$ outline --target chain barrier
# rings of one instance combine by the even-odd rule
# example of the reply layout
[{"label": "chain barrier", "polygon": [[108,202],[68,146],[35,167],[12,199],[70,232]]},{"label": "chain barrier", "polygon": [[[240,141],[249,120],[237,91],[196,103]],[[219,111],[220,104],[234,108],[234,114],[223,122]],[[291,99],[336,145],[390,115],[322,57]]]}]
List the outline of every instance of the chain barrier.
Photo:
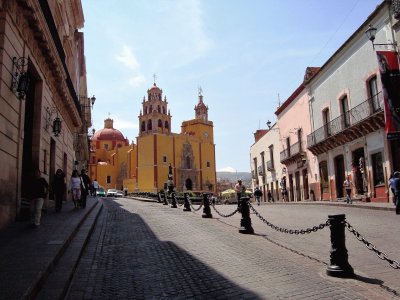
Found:
[{"label": "chain barrier", "polygon": [[178,200],[178,197],[175,197],[175,200],[178,207],[182,207],[183,206],[183,202],[181,205],[179,202],[179,200],[183,200],[181,199]]},{"label": "chain barrier", "polygon": [[226,215],[221,213],[221,212],[217,210],[214,203],[211,204],[211,205],[213,209],[214,209],[216,213],[222,217],[223,217],[227,218],[232,216],[240,210],[237,209],[232,212],[233,213],[227,214]]},{"label": "chain barrier", "polygon": [[344,221],[344,224],[347,229],[352,233],[353,233],[356,238],[360,241],[364,243],[367,248],[372,251],[382,260],[383,260],[387,261],[392,268],[396,269],[400,269],[400,264],[398,261],[388,258],[387,254],[382,251],[378,250],[375,245],[374,245],[368,241],[346,221]]},{"label": "chain barrier", "polygon": [[190,206],[191,206],[192,210],[197,211],[198,211],[202,208],[204,200],[203,202],[203,199],[200,205],[197,209],[193,206],[192,201],[191,202],[190,198],[188,198]]},{"label": "chain barrier", "polygon": [[313,226],[312,228],[300,229],[288,229],[277,226],[271,223],[259,214],[259,213],[249,202],[248,204],[251,209],[258,218],[264,223],[269,226],[273,229],[280,232],[285,233],[298,235],[301,234],[308,234],[314,232],[316,232],[323,229],[327,226],[329,226],[329,222],[328,220],[324,223],[322,223],[317,226]]},{"label": "chain barrier", "polygon": [[171,203],[169,197],[170,196],[166,196],[165,198],[169,206],[170,204],[171,206]]}]

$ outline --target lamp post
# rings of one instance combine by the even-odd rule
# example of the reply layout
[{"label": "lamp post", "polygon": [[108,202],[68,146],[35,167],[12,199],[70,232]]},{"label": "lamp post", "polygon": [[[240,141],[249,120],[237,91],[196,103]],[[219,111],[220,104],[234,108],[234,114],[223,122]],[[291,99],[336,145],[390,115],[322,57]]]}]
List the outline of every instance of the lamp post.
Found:
[{"label": "lamp post", "polygon": [[370,24],[369,24],[368,28],[365,32],[365,34],[367,37],[371,42],[374,50],[375,50],[375,46],[392,46],[397,53],[397,44],[395,41],[390,43],[376,43],[374,42],[376,37],[377,29]]}]

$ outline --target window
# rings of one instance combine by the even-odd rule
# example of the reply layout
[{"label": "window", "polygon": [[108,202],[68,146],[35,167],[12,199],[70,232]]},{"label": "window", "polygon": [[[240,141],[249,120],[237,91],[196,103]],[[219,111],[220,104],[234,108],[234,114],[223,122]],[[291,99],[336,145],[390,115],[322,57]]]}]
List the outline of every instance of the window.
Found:
[{"label": "window", "polygon": [[286,140],[287,157],[290,157],[291,153],[290,152],[290,137],[287,137]]},{"label": "window", "polygon": [[191,169],[191,161],[189,156],[187,156],[185,160],[185,168],[187,169]]},{"label": "window", "polygon": [[162,107],[162,110],[163,114],[166,114],[166,110],[165,107]]},{"label": "window", "polygon": [[158,127],[161,127],[162,129],[162,122],[160,118],[158,121]]},{"label": "window", "polygon": [[341,108],[343,117],[343,124],[346,129],[350,124],[349,111],[348,99],[347,96],[344,96],[340,101]]},{"label": "window", "polygon": [[165,121],[165,129],[169,129],[169,125],[168,121]]},{"label": "window", "polygon": [[150,120],[148,120],[147,126],[147,130],[152,130],[152,121]]},{"label": "window", "polygon": [[207,161],[206,164],[207,168],[210,168],[210,161]]},{"label": "window", "polygon": [[108,144],[104,144],[104,149],[107,150],[109,149],[109,145]]},{"label": "window", "polygon": [[325,136],[326,134],[325,138],[326,137],[330,136],[330,130],[329,126],[330,126],[329,122],[330,122],[329,112],[329,108],[325,108],[327,109],[324,109],[322,113],[323,115],[323,122],[325,130]]},{"label": "window", "polygon": [[274,166],[274,156],[273,154],[274,146],[272,145],[269,146],[270,158],[270,162],[271,166],[270,167],[271,169],[275,169]]},{"label": "window", "polygon": [[163,162],[166,163],[167,161],[167,156],[164,155],[163,158]]},{"label": "window", "polygon": [[369,89],[369,94],[371,98],[373,112],[375,112],[379,109],[380,105],[379,104],[378,91],[377,80],[376,76],[371,79],[370,79],[368,83]]},{"label": "window", "polygon": [[161,109],[159,104],[157,107],[158,114],[159,113],[161,113]]},{"label": "window", "polygon": [[145,121],[142,121],[141,126],[141,130],[142,132],[145,131]]},{"label": "window", "polygon": [[47,174],[47,150],[44,149],[43,152],[43,173],[46,174]]},{"label": "window", "polygon": [[111,176],[107,176],[106,179],[106,183],[109,184],[111,183]]},{"label": "window", "polygon": [[320,177],[321,193],[321,197],[323,193],[328,193],[329,191],[329,185],[328,174],[327,163],[328,162],[324,161],[319,164]]},{"label": "window", "polygon": [[373,176],[374,185],[377,185],[384,184],[383,164],[382,157],[382,153],[380,152],[372,155],[371,156],[372,160],[372,164]]}]

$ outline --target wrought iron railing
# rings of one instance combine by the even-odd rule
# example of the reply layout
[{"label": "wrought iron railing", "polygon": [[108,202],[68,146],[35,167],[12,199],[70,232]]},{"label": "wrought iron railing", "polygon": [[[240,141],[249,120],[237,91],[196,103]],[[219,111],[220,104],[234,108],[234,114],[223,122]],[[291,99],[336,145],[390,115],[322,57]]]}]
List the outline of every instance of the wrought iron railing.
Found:
[{"label": "wrought iron railing", "polygon": [[301,142],[297,142],[291,145],[290,145],[289,149],[287,149],[283,150],[280,154],[281,162],[302,152],[305,150],[305,146],[303,141],[299,141]]},{"label": "wrought iron railing", "polygon": [[353,126],[369,117],[371,115],[383,109],[383,101],[382,92],[375,95],[336,118],[316,130],[307,136],[307,142],[308,148],[342,131],[351,126]]},{"label": "wrought iron railing", "polygon": [[265,174],[264,166],[258,166],[257,169],[259,177],[260,176],[264,176]]},{"label": "wrought iron railing", "polygon": [[281,162],[287,159],[288,157],[289,159],[289,153],[288,149],[284,149],[284,150],[280,152],[280,160]]}]

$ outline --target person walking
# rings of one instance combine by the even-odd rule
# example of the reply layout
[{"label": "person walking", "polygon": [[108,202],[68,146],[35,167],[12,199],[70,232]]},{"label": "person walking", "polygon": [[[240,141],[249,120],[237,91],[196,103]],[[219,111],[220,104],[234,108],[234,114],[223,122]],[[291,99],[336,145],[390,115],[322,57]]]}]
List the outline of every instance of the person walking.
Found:
[{"label": "person walking", "polygon": [[353,184],[351,180],[350,181],[350,176],[349,174],[343,184],[344,189],[345,187],[346,195],[346,203],[348,204],[352,204],[351,193],[352,188]]},{"label": "person walking", "polygon": [[259,187],[255,187],[254,195],[256,199],[257,205],[260,206],[261,198],[263,194],[261,190],[260,191]]},{"label": "person walking", "polygon": [[84,208],[86,207],[86,203],[87,197],[88,196],[91,184],[90,178],[89,177],[86,173],[86,169],[82,169],[81,172],[82,187],[81,188],[81,202],[82,208]]},{"label": "person walking", "polygon": [[62,201],[63,201],[66,189],[66,180],[64,172],[60,169],[57,169],[57,170],[53,178],[53,181],[52,186],[55,198],[55,212],[57,212],[61,211],[62,207]]},{"label": "person walking", "polygon": [[247,190],[246,189],[246,187],[242,184],[242,180],[240,179],[239,178],[234,188],[235,192],[236,192],[238,205],[238,210],[240,210],[240,200],[243,194],[243,198],[245,196],[243,191]]},{"label": "person walking", "polygon": [[81,198],[81,191],[82,181],[80,176],[79,175],[77,170],[73,170],[71,177],[70,184],[70,188],[74,205],[74,210],[78,210],[80,206]]},{"label": "person walking", "polygon": [[393,176],[390,187],[394,190],[394,197],[396,208],[396,214],[400,214],[400,172],[396,171]]},{"label": "person walking", "polygon": [[97,197],[95,196],[97,196],[97,191],[99,187],[99,185],[97,179],[94,179],[93,183],[92,181],[93,192],[93,196]]},{"label": "person walking", "polygon": [[274,202],[274,199],[270,190],[269,190],[267,194],[268,200],[268,202]]},{"label": "person walking", "polygon": [[44,200],[48,194],[48,190],[49,186],[46,180],[42,176],[41,178],[41,173],[39,169],[34,169],[34,177],[32,181],[31,200],[30,206],[31,216],[31,224],[36,228],[40,226],[41,216]]},{"label": "person walking", "polygon": [[393,204],[396,205],[395,192],[394,185],[392,185],[392,183],[394,180],[394,174],[395,173],[391,174],[389,179],[388,181],[388,185],[392,192],[393,196]]}]

